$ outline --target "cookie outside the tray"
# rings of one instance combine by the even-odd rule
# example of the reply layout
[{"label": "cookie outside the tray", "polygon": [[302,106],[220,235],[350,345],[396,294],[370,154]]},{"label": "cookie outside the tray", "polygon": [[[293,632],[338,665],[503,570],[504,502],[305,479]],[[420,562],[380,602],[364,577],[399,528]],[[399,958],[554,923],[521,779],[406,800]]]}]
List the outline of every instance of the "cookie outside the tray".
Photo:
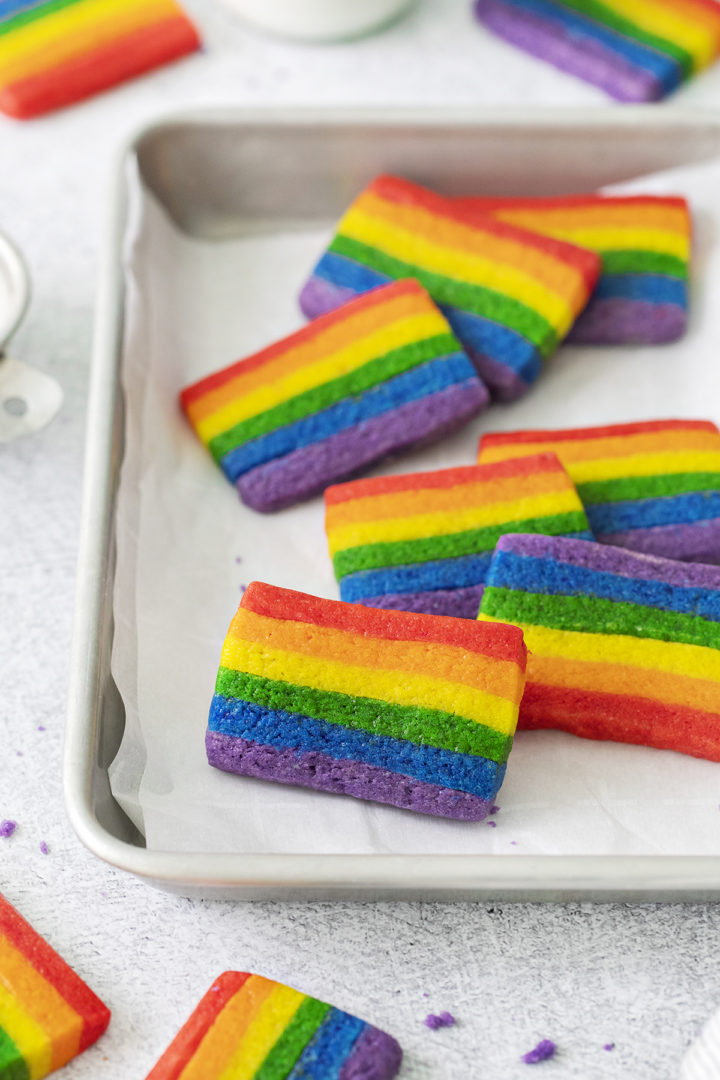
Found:
[{"label": "cookie outside the tray", "polygon": [[512,621],[523,628],[529,652],[527,684],[521,707],[519,726],[524,729],[558,729],[586,738],[632,743],[720,761],[720,568],[653,557],[591,542],[510,533],[498,542],[481,603],[480,620]]},{"label": "cookie outside the tray", "polygon": [[474,0],[474,11],[479,21],[499,36],[536,57],[601,88],[613,97],[626,102],[647,102],[660,100],[715,61],[720,53],[720,7],[715,0]]},{"label": "cookie outside the tray", "polygon": [[576,489],[555,454],[542,454],[487,466],[479,465],[368,479],[330,487],[325,494],[328,544],[343,600],[368,606],[476,619],[493,548],[503,533],[522,531],[593,539]]},{"label": "cookie outside the tray", "polygon": [[327,1080],[330,1076],[342,1080],[393,1080],[400,1067],[403,1052],[396,1040],[381,1030],[337,1008],[278,982],[251,973],[227,971],[217,979],[148,1076],[146,1080],[223,1080],[240,1076],[245,1080]]},{"label": "cookie outside the tray", "polygon": [[467,214],[450,200],[406,180],[391,176],[379,176],[356,198],[337,226],[336,234],[301,292],[300,305],[311,319],[336,307],[349,298],[396,277],[415,276],[440,306],[484,381],[498,400],[511,400],[523,394],[539,375],[543,363],[565,337],[586,304],[599,275],[600,263],[597,253],[502,222],[489,215]]},{"label": "cookie outside the tray", "polygon": [[94,1043],[104,1032],[110,1020],[110,1011],[80,978],[4,897],[0,896],[0,1077],[12,1080],[39,1080],[63,1066]]},{"label": "cookie outside the tray", "polygon": [[642,422],[560,430],[530,430],[487,434],[481,437],[478,462],[490,463],[549,450],[557,454],[572,478],[585,507],[592,532],[599,542],[674,559],[720,564],[720,432],[713,422],[696,420],[657,420]]},{"label": "cookie outside the tray", "polygon": [[466,620],[367,608],[254,582],[247,588],[224,643],[206,738],[208,763],[228,772],[372,800],[423,813],[467,820],[481,820],[489,814],[504,775],[523,689],[526,654],[520,629],[512,626],[488,626]]},{"label": "cookie outside the tray", "polygon": [[74,103],[196,50],[200,45],[199,34],[176,0],[0,0],[0,111],[19,119],[28,119]]}]

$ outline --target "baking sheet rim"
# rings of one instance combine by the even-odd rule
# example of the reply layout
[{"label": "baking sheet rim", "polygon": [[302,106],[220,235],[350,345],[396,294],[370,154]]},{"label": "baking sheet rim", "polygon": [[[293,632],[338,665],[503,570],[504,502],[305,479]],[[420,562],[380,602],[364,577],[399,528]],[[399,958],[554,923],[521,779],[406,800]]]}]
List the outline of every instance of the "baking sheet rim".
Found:
[{"label": "baking sheet rim", "polygon": [[157,886],[187,894],[255,899],[346,897],[361,899],[416,898],[458,900],[472,897],[511,900],[704,900],[720,898],[720,856],[345,855],[169,853],[140,848],[115,836],[99,820],[94,799],[97,749],[104,680],[108,681],[112,618],[112,539],[114,498],[117,488],[118,412],[121,407],[120,373],[124,290],[122,252],[128,203],[125,170],[144,138],[182,125],[370,125],[387,126],[400,123],[419,127],[437,124],[516,129],[529,123],[567,129],[577,125],[631,130],[641,124],[661,131],[677,123],[713,127],[720,142],[720,112],[642,106],[594,110],[350,109],[213,109],[176,112],[142,126],[122,147],[114,164],[98,287],[87,426],[84,484],[64,760],[64,787],[68,815],[79,838],[96,856]]}]

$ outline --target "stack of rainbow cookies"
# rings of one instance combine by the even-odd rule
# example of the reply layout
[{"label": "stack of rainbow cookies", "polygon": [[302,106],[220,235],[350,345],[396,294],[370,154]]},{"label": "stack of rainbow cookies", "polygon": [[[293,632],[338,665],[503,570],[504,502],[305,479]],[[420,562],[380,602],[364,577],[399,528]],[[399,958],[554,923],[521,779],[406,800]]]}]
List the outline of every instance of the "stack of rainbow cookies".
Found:
[{"label": "stack of rainbow cookies", "polygon": [[0,1076],[9,1080],[38,1080],[63,1066],[94,1043],[105,1032],[111,1014],[104,1004],[16,910],[0,894]]},{"label": "stack of rainbow cookies", "polygon": [[343,600],[380,608],[390,608],[476,619],[485,579],[496,540],[506,532],[536,532],[593,539],[576,489],[556,456],[546,453],[489,465],[479,465],[361,480],[329,488],[325,494],[327,540]]},{"label": "stack of rainbow cookies", "polygon": [[601,88],[615,98],[627,102],[647,102],[662,99],[694,75],[714,63],[720,53],[720,5],[714,0],[473,0],[476,17],[492,31],[525,51]]},{"label": "stack of rainbow cookies", "polygon": [[402,1052],[396,1040],[381,1030],[349,1014],[290,987],[255,974],[227,971],[217,979],[145,1080],[224,1080],[237,1077],[249,1080],[392,1080],[401,1068]]},{"label": "stack of rainbow cookies", "polygon": [[193,384],[181,393],[181,404],[196,432],[247,505],[262,511],[274,511],[323,491],[332,482],[346,477],[392,453],[430,442],[462,426],[488,404],[488,393],[446,320],[417,281],[403,279],[367,293],[273,345]]},{"label": "stack of rainbow cookies", "polygon": [[27,119],[73,103],[196,50],[200,44],[198,33],[176,0],[1,0],[0,5],[0,110],[16,118]]},{"label": "stack of rainbow cookies", "polygon": [[521,728],[554,728],[587,738],[636,743],[720,761],[720,569],[713,566],[683,563],[582,541],[519,534],[504,536],[498,543],[488,576],[479,616],[482,621],[508,621],[522,627],[529,653],[527,685],[521,708]]},{"label": "stack of rainbow cookies", "polygon": [[237,774],[368,799],[428,814],[471,821],[483,820],[490,812],[504,776],[524,686],[526,652],[521,629],[438,616],[380,610],[334,601],[255,582],[246,589],[225,641],[205,740],[209,764]]},{"label": "stack of rainbow cookies", "polygon": [[339,306],[354,296],[394,278],[413,277],[421,282],[441,308],[495,399],[509,401],[523,394],[539,375],[543,363],[566,336],[591,295],[601,270],[598,253],[524,229],[478,212],[468,213],[449,199],[395,176],[380,176],[357,197],[338,224],[336,234],[299,296],[301,308],[310,319]]},{"label": "stack of rainbow cookies", "polygon": [[692,228],[688,203],[683,197],[642,195],[620,196],[594,194],[541,198],[457,198],[454,203],[469,212],[478,211],[514,225],[597,251],[602,260],[602,273],[586,309],[579,316],[568,336],[569,343],[596,345],[655,344],[676,341],[686,332],[688,313],[688,283]]},{"label": "stack of rainbow cookies", "polygon": [[481,438],[478,461],[488,464],[548,451],[556,453],[576,485],[588,516],[591,529],[597,541],[674,559],[715,563],[720,563],[720,429],[711,421],[670,419],[561,430],[530,430],[487,434]]}]

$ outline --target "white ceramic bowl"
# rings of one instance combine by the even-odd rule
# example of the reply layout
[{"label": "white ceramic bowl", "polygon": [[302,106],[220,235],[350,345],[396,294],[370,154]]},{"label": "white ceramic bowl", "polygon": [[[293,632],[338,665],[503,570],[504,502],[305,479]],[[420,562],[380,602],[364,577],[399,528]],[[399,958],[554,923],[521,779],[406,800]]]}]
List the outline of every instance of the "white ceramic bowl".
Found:
[{"label": "white ceramic bowl", "polygon": [[224,0],[225,3],[258,27],[282,35],[310,41],[329,41],[358,36],[377,28],[395,17],[411,4],[414,0]]}]

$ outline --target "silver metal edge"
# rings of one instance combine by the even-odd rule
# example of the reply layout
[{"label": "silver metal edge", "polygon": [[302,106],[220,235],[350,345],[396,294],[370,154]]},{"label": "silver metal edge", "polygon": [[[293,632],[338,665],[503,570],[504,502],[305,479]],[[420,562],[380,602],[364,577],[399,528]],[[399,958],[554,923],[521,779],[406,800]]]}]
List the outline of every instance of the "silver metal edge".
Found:
[{"label": "silver metal edge", "polygon": [[18,297],[15,307],[10,311],[5,325],[0,325],[0,356],[2,356],[6,345],[21,323],[30,303],[31,295],[31,280],[28,266],[24,256],[13,240],[5,232],[0,232],[0,261],[4,262],[9,272],[11,279],[15,281],[18,286]]},{"label": "silver metal edge", "polygon": [[96,304],[89,386],[82,500],[66,726],[64,743],[63,772],[66,809],[75,831],[86,846],[102,858],[117,865],[125,865],[114,852],[116,847],[134,849],[111,836],[99,823],[92,809],[91,796],[100,696],[101,631],[106,605],[111,602],[106,577],[109,567],[110,539],[114,523],[111,511],[113,506],[112,473],[113,434],[122,329],[124,290],[122,270],[122,242],[127,202],[124,168],[133,140],[121,150],[113,169],[109,195],[110,211],[104,226]]},{"label": "silver metal edge", "polygon": [[[186,894],[246,899],[385,898],[543,900],[708,900],[720,897],[720,856],[607,856],[321,855],[172,853],[149,851],[118,840],[100,825],[92,809],[91,790],[100,693],[101,625],[111,593],[107,579],[114,494],[111,484],[112,439],[123,314],[122,242],[127,200],[124,166],[146,136],[166,128],[190,124],[369,124],[386,125],[400,122],[420,127],[435,123],[512,127],[529,122],[572,128],[581,116],[570,110],[393,110],[260,109],[218,108],[174,112],[144,125],[127,141],[117,158],[110,192],[111,201],[103,246],[94,335],[74,627],[64,757],[64,781],[68,816],[78,836],[89,850],[113,866],[132,873],[157,886]],[[581,114],[584,126],[612,125],[631,130],[639,123],[661,129],[676,123],[710,125],[720,133],[720,113],[707,109],[628,107],[622,109],[602,108]]]}]

